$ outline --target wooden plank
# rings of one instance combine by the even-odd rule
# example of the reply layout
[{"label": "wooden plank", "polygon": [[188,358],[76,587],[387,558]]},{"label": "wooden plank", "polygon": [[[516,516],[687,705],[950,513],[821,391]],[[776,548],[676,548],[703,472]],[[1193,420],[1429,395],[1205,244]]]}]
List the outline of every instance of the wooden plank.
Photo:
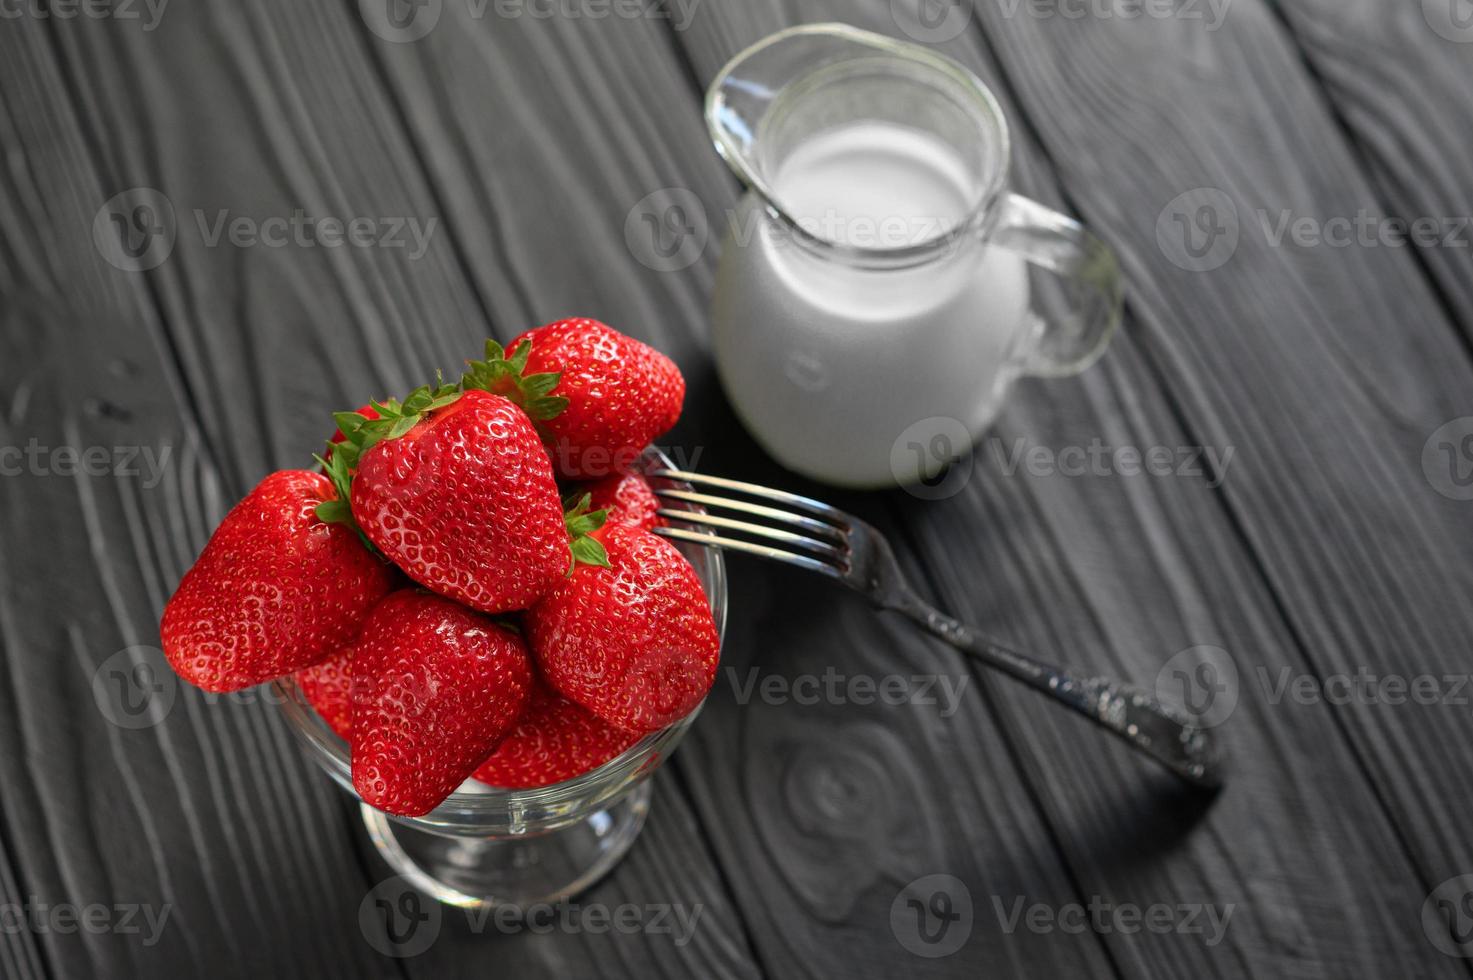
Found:
[{"label": "wooden plank", "polygon": [[[6,63],[22,80],[6,87],[6,111],[22,138],[34,187],[6,186],[11,215],[37,200],[54,206],[41,223],[10,222],[5,249],[8,292],[70,292],[6,333],[46,346],[7,358],[6,396],[28,407],[42,442],[172,444],[178,454],[153,493],[113,480],[75,500],[58,494],[54,481],[8,481],[5,579],[23,594],[4,619],[13,696],[44,687],[3,754],[7,777],[56,744],[47,724],[86,683],[62,681],[128,643],[152,643],[160,605],[228,503],[270,468],[304,463],[321,442],[325,413],[454,368],[492,331],[505,339],[529,323],[514,276],[523,252],[467,253],[440,223],[421,256],[408,249],[210,244],[216,222],[293,216],[446,221],[449,216],[382,79],[357,13],[247,11],[221,2],[173,12],[153,33],[127,34],[106,23],[68,27],[51,39],[34,24],[8,40]],[[588,900],[702,906],[700,928],[688,944],[673,946],[656,936],[519,934],[496,940],[448,929],[428,954],[401,964],[381,958],[359,931],[358,905],[385,869],[367,856],[353,808],[304,760],[268,704],[215,704],[182,690],[158,738],[122,737],[91,713],[75,719],[79,760],[110,763],[83,783],[64,771],[37,773],[39,803],[6,810],[33,862],[15,877],[49,897],[138,893],[172,903],[176,925],[157,946],[117,951],[103,941],[47,936],[41,949],[68,975],[202,975],[226,955],[241,972],[357,976],[375,973],[484,974],[488,963],[541,975],[578,959],[581,973],[750,976],[741,926],[676,782],[664,776],[651,832],[620,874]],[[179,219],[177,238],[165,263],[140,276],[106,267],[91,243],[92,216],[114,190],[139,185],[158,188]],[[82,787],[132,806],[114,822],[86,826]],[[74,347],[88,352],[74,386],[41,385]],[[99,320],[91,308],[138,310],[133,319]],[[540,254],[553,254],[562,230],[545,225]],[[43,130],[62,119],[74,153]],[[80,618],[69,634],[58,611],[76,607]],[[493,131],[518,132],[511,119],[481,121]],[[31,951],[12,941],[7,956],[26,964]],[[127,92],[109,81],[130,76]]]},{"label": "wooden plank", "polygon": [[1411,249],[1428,274],[1453,323],[1473,344],[1473,279],[1468,273],[1473,247],[1473,202],[1469,198],[1463,164],[1473,155],[1473,107],[1466,98],[1468,79],[1473,76],[1473,32],[1456,0],[1431,0],[1416,4],[1384,4],[1369,0],[1289,0],[1275,4],[1346,132],[1376,194],[1366,202],[1368,215],[1376,219],[1398,218],[1408,222],[1431,219],[1426,242]]},{"label": "wooden plank", "polygon": [[[1418,848],[1456,846],[1443,830],[1407,844],[1428,820],[1384,798],[1415,800],[1443,823],[1460,813],[1459,790],[1447,785],[1440,765],[1364,771],[1368,754],[1429,759],[1461,720],[1448,709],[1367,708],[1351,716],[1323,705],[1267,704],[1258,674],[1352,672],[1357,657],[1413,649],[1388,629],[1380,647],[1350,640],[1333,617],[1343,605],[1396,618],[1396,604],[1376,598],[1387,576],[1419,566],[1403,543],[1408,532],[1421,547],[1455,511],[1428,519],[1403,501],[1428,497],[1406,434],[1417,431],[1416,452],[1465,375],[1465,366],[1436,326],[1438,311],[1416,270],[1373,256],[1353,256],[1331,291],[1316,287],[1315,272],[1272,254],[1252,253],[1202,287],[1167,262],[1155,240],[1156,217],[1176,193],[1216,181],[1191,173],[1199,158],[1239,171],[1262,166],[1310,194],[1333,194],[1358,179],[1330,122],[1268,19],[1250,10],[1217,37],[1181,24],[1038,22],[976,6],[978,20],[944,47],[998,85],[1021,135],[1015,157],[1021,189],[1056,204],[1061,183],[1080,212],[1120,249],[1133,283],[1132,318],[1106,362],[1077,384],[1024,385],[961,495],[942,503],[904,505],[942,604],[1028,646],[1149,682],[1172,653],[1204,643],[1228,648],[1246,675],[1236,714],[1222,735],[1243,762],[1231,788],[1189,836],[1188,805],[1161,806],[1162,787],[1082,724],[978,678],[1020,755],[1080,892],[1122,902],[1235,901],[1240,915],[1215,951],[1181,937],[1105,937],[1112,961],[1131,974],[1377,975],[1410,961],[1439,976],[1457,969],[1428,945],[1414,921],[1429,888],[1457,867],[1456,853],[1424,865]],[[1114,446],[1207,446],[1239,453],[1219,498],[1198,480],[1008,476],[998,461],[1018,440],[1056,450],[1097,439]],[[888,4],[837,9],[723,8],[682,37],[703,80],[742,45],[794,20],[839,19],[902,37]],[[1336,361],[1336,395],[1304,390],[1303,373],[1335,349],[1320,302],[1359,319],[1355,338],[1365,362],[1385,367],[1381,385],[1422,403],[1418,423],[1368,412]],[[1450,546],[1437,549],[1422,625],[1440,624],[1469,568]],[[1321,551],[1338,547],[1318,529],[1338,523],[1384,550],[1370,586],[1348,554],[1320,567]],[[1411,297],[1425,330],[1378,338],[1373,330],[1392,293]],[[1240,117],[1212,110],[1225,85],[1289,89],[1288,109],[1259,96]],[[1324,473],[1336,469],[1333,412],[1346,412],[1376,455],[1342,454],[1330,492]],[[1229,149],[1301,140],[1334,162],[1299,170],[1308,150],[1257,162]],[[1364,662],[1404,673],[1455,667],[1454,659],[1418,656]],[[1263,322],[1270,307],[1297,322],[1299,356]],[[1353,518],[1322,501],[1371,497]],[[1187,56],[1206,56],[1215,70],[1197,82]],[[731,789],[717,784],[703,802],[724,811]],[[1375,868],[1345,865],[1346,853],[1374,854]],[[1311,434],[1283,419],[1323,419]],[[1381,482],[1369,495],[1359,485],[1368,468]],[[958,547],[960,540],[984,540],[982,555]],[[1316,440],[1313,462],[1293,457]],[[1265,350],[1278,359],[1276,370],[1262,371]]]},{"label": "wooden plank", "polygon": [[[362,894],[361,873],[344,833],[339,800],[294,748],[268,705],[248,698],[211,704],[162,675],[157,693],[128,650],[157,646],[157,615],[165,597],[227,503],[212,454],[202,443],[163,343],[146,282],[106,264],[91,239],[98,209],[130,175],[107,155],[94,155],[93,104],[69,101],[76,66],[56,54],[85,30],[52,37],[43,23],[28,19],[10,24],[0,41],[5,144],[14,149],[0,186],[4,264],[0,444],[25,451],[24,471],[0,479],[0,626],[6,670],[0,683],[5,748],[0,752],[7,896],[30,904],[28,931],[5,935],[17,976],[203,975],[227,960],[243,971],[282,972],[303,965],[324,976],[361,975],[373,966],[349,919],[335,916],[343,898]],[[101,909],[102,925],[82,929],[42,908]],[[82,473],[55,450],[101,451]]]}]

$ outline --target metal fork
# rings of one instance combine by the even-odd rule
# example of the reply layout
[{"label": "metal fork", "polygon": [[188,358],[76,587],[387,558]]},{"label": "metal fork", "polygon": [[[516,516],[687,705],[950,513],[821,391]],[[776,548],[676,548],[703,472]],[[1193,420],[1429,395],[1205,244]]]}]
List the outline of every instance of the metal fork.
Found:
[{"label": "metal fork", "polygon": [[[691,509],[661,508],[658,513],[668,521],[705,528],[661,527],[655,533],[672,539],[739,552],[808,569],[836,580],[869,598],[878,607],[902,614],[937,637],[1078,712],[1196,786],[1215,788],[1222,784],[1222,766],[1210,733],[1181,713],[1140,689],[1100,676],[1081,677],[1016,652],[926,604],[908,584],[886,539],[872,526],[850,514],[811,498],[742,482],[673,469],[659,469],[648,475],[697,487],[734,492],[756,500],[733,499],[691,489],[657,486],[655,493],[665,500],[691,506],[732,512],[771,522],[761,524]],[[714,531],[747,535],[764,543],[723,536]]]}]

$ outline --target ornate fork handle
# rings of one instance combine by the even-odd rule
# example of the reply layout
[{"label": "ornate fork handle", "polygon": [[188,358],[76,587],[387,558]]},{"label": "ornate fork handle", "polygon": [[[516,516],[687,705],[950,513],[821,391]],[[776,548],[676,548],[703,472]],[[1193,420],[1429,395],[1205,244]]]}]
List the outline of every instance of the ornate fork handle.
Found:
[{"label": "ornate fork handle", "polygon": [[1210,733],[1152,696],[1136,688],[1101,676],[1078,678],[1057,667],[1026,657],[934,609],[910,592],[884,602],[884,607],[903,614],[937,637],[1043,693],[1099,725],[1194,784],[1213,789],[1223,784],[1220,760]]},{"label": "ornate fork handle", "polygon": [[[876,528],[852,515],[812,498],[724,478],[666,469],[650,475],[702,488],[698,492],[678,486],[656,488],[656,496],[680,506],[658,510],[661,518],[691,527],[659,527],[655,533],[680,542],[744,553],[824,575],[867,597],[875,606],[903,614],[939,638],[1069,707],[1193,784],[1213,789],[1221,785],[1224,773],[1210,732],[1142,690],[1099,676],[1078,678],[1055,666],[1024,656],[931,607],[911,588],[888,541]],[[761,503],[712,495],[707,487],[755,497]],[[691,507],[719,509],[767,522],[734,519]]]}]

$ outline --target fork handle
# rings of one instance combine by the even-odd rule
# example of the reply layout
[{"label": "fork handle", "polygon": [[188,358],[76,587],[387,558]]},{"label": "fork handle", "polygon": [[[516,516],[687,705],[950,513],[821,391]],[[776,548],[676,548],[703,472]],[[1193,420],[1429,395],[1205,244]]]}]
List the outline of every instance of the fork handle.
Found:
[{"label": "fork handle", "polygon": [[1077,678],[1064,670],[1023,655],[932,608],[913,595],[892,607],[947,643],[1043,693],[1084,716],[1195,785],[1215,789],[1223,783],[1221,762],[1211,733],[1140,689],[1100,676]]}]

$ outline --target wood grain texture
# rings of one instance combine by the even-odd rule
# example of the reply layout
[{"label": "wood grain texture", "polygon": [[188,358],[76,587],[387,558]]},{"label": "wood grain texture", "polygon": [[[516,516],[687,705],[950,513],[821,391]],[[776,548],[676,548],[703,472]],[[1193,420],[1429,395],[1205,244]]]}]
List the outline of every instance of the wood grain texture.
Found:
[{"label": "wood grain texture", "polygon": [[[698,93],[726,58],[771,29],[837,18],[897,36],[916,8],[886,0],[701,4],[684,31],[659,18],[509,17],[448,1],[427,38],[396,45],[369,32],[354,7],[210,2],[172,6],[154,32],[113,21],[20,19],[0,31],[0,294],[0,445],[173,447],[161,480],[23,475],[0,482],[0,902],[168,903],[172,918],[153,947],[133,935],[0,932],[0,975],[9,976],[588,976],[1359,976],[1464,974],[1421,934],[1422,898],[1440,880],[1468,870],[1468,712],[1454,707],[1302,705],[1270,699],[1259,674],[1466,672],[1469,506],[1433,494],[1420,467],[1421,446],[1440,423],[1471,413],[1465,254],[1272,247],[1256,213],[1465,212],[1459,71],[1467,54],[1359,2],[1348,23],[1328,3],[1236,1],[1218,29],[1186,21],[1041,18],[979,3],[959,36],[941,46],[994,84],[1015,124],[1018,189],[1082,216],[1119,250],[1132,284],[1129,321],[1105,362],[1079,381],[1024,384],[959,494],[941,502],[820,491],[775,468],[738,429],[711,375],[703,339],[716,242],[686,268],[665,272],[641,263],[625,229],[649,194],[691,191],[713,240],[740,190],[707,144]],[[594,313],[673,353],[692,383],[687,417],[668,441],[703,470],[814,491],[884,527],[937,602],[1021,646],[1147,683],[1176,651],[1205,643],[1228,649],[1241,669],[1237,709],[1221,730],[1239,765],[1230,789],[1209,809],[1090,729],[814,579],[751,564],[733,566],[733,619],[717,690],[684,746],[658,778],[652,823],[627,862],[583,902],[677,904],[703,911],[689,944],[654,935],[490,935],[452,920],[428,952],[402,962],[377,955],[358,930],[359,900],[385,874],[343,797],[301,757],[269,704],[206,698],[183,688],[163,723],[137,731],[110,724],[93,705],[93,673],[119,650],[155,644],[158,609],[226,506],[271,468],[304,463],[328,412],[453,369],[485,337],[572,313]],[[1220,946],[1194,935],[1004,931],[997,909],[1018,899],[1056,909],[1097,897],[1110,903],[1235,905]],[[1099,439],[1110,445],[1233,448],[1230,466],[1202,478],[1028,476],[1003,465],[1018,442],[1060,449]],[[305,214],[420,221],[428,248],[235,247],[206,240],[220,213],[257,219]],[[180,220],[174,251],[157,270],[126,274],[100,261],[90,231],[101,202],[135,185],[160,189]],[[1157,217],[1177,193],[1213,186],[1233,200],[1242,240],[1230,261],[1206,273],[1179,269],[1157,241]],[[964,948],[927,960],[902,948],[890,916],[905,883],[940,872],[964,882],[976,919]],[[789,683],[832,670],[848,676],[931,675],[963,688],[956,707],[763,700],[746,686],[767,676]],[[1444,98],[1416,99],[1421,63]]]},{"label": "wood grain texture", "polygon": [[1282,0],[1274,4],[1351,141],[1375,194],[1366,206],[1373,215],[1407,220],[1432,219],[1442,232],[1431,244],[1409,250],[1426,271],[1456,328],[1473,344],[1473,228],[1473,199],[1460,167],[1473,153],[1473,107],[1465,96],[1473,73],[1473,26],[1467,19],[1467,7],[1453,0],[1435,0],[1414,4],[1384,4],[1369,0]]},{"label": "wood grain texture", "polygon": [[[1428,888],[1456,872],[1464,858],[1453,837],[1428,826],[1428,812],[1454,822],[1462,805],[1442,766],[1404,766],[1404,755],[1440,757],[1436,746],[1466,736],[1466,714],[1447,706],[1350,708],[1267,703],[1260,672],[1322,675],[1367,665],[1383,673],[1456,672],[1456,663],[1388,628],[1374,647],[1342,624],[1343,608],[1403,619],[1405,593],[1378,603],[1384,584],[1362,597],[1366,575],[1398,579],[1414,568],[1427,604],[1408,626],[1442,623],[1469,570],[1443,528],[1460,513],[1432,494],[1417,466],[1422,443],[1466,390],[1466,364],[1448,333],[1388,330],[1391,294],[1435,322],[1441,311],[1405,256],[1352,255],[1348,269],[1240,245],[1239,256],[1200,286],[1169,263],[1155,240],[1156,215],[1179,192],[1203,185],[1231,186],[1203,158],[1280,197],[1269,181],[1280,174],[1348,203],[1368,193],[1335,126],[1266,16],[1238,5],[1227,28],[1212,36],[1189,25],[1037,21],[976,6],[977,23],[947,48],[999,87],[1022,136],[1014,160],[1022,188],[1055,204],[1062,183],[1071,205],[1120,248],[1132,277],[1132,315],[1111,356],[1080,384],[1025,385],[978,461],[979,473],[953,501],[906,507],[942,604],[1030,648],[1148,681],[1174,652],[1204,643],[1227,648],[1243,670],[1241,702],[1223,737],[1246,764],[1200,829],[1163,854],[1155,835],[1176,832],[1137,774],[1134,762],[1072,718],[1052,716],[1005,688],[988,697],[1012,737],[1081,893],[1140,903],[1209,900],[1238,902],[1225,946],[1211,951],[1179,938],[1105,936],[1112,961],[1126,974],[1374,975],[1411,961],[1435,976],[1458,972],[1421,935],[1416,918]],[[1238,453],[1219,495],[1196,480],[1008,476],[999,462],[1014,445],[1084,446],[1097,437],[1110,446],[1209,446]],[[888,4],[819,11],[789,6],[698,22],[690,37],[698,76],[709,77],[734,50],[792,19],[838,19],[900,35]],[[1277,115],[1265,96],[1236,116],[1221,105],[1222,74],[1196,84],[1187,58],[1230,67],[1239,89],[1256,77],[1290,97]],[[1366,399],[1357,359],[1421,404],[1417,422],[1362,406]],[[1344,853],[1376,854],[1375,866],[1341,867]],[[980,555],[970,551],[965,529],[986,529]],[[1375,445],[1342,454],[1344,431]],[[1317,309],[1327,275],[1336,318]],[[1322,384],[1346,375],[1341,395],[1326,400]],[[1339,352],[1346,328],[1363,350]],[[1288,142],[1279,161],[1257,147]],[[1180,79],[1170,87],[1151,84],[1150,74]],[[1252,305],[1270,296],[1274,317]],[[1252,144],[1260,161],[1232,151]],[[1174,153],[1184,133],[1199,139]]]}]

